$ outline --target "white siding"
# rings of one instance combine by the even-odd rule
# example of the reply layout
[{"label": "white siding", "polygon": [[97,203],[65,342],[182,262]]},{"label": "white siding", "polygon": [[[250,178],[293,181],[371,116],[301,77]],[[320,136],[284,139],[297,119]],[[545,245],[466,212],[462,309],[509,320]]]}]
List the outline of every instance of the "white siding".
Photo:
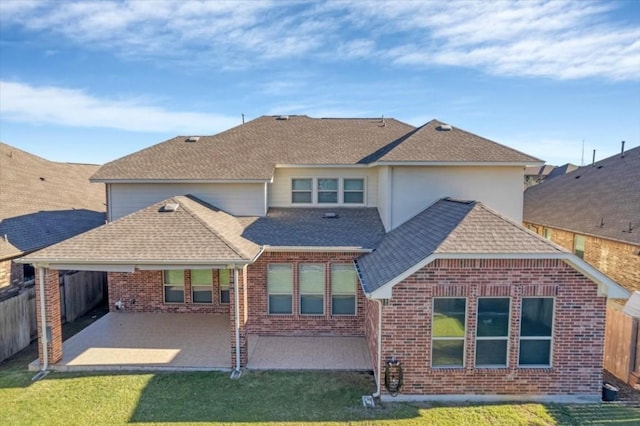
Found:
[{"label": "white siding", "polygon": [[[365,178],[365,202],[367,207],[377,207],[378,201],[377,169],[369,168],[278,168],[275,170],[273,182],[270,186],[270,196],[269,205],[272,207],[289,207],[296,206],[291,204],[291,179],[297,177],[302,177],[311,178],[315,177],[338,178]],[[330,205],[322,205],[322,207],[330,207]]]},{"label": "white siding", "polygon": [[109,219],[113,220],[174,196],[190,194],[200,199],[232,214],[240,216],[262,216],[266,215],[265,206],[265,188],[263,183],[163,183],[153,184],[148,183],[144,184],[109,184],[110,189],[109,198]]},{"label": "white siding", "polygon": [[378,211],[383,224],[387,231],[391,229],[391,197],[391,181],[392,177],[391,172],[392,168],[388,166],[377,166],[378,176]]},{"label": "white siding", "polygon": [[395,228],[441,198],[448,197],[460,199],[481,201],[486,205],[518,223],[522,223],[523,197],[523,167],[441,167],[392,167],[392,198],[391,225]]}]

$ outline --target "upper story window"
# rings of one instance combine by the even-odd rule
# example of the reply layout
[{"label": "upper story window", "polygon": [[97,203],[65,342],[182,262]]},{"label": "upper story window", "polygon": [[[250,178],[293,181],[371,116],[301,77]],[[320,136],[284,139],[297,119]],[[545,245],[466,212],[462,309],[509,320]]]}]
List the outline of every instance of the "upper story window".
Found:
[{"label": "upper story window", "polygon": [[365,204],[365,178],[295,178],[291,180],[291,204],[341,205],[361,205]]},{"label": "upper story window", "polygon": [[585,236],[576,234],[574,237],[574,254],[582,259],[584,258],[585,246]]}]

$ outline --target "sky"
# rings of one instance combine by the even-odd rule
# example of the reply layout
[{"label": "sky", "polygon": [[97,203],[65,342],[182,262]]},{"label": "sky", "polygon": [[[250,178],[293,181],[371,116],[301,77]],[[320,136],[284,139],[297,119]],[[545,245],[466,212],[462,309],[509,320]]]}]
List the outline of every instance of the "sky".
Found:
[{"label": "sky", "polygon": [[50,160],[102,164],[178,135],[215,134],[260,115],[300,114],[316,117],[392,117],[418,127],[434,118],[541,158],[549,164],[590,163],[595,148],[597,160],[618,153],[623,139],[627,148],[640,146],[640,0],[596,1],[311,1],[55,1],[1,0],[0,5],[0,141]]}]

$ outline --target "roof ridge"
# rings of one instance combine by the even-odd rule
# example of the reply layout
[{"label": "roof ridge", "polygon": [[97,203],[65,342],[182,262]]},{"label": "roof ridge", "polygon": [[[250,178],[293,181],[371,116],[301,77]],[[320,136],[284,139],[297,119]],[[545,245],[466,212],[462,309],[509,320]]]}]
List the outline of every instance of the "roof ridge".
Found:
[{"label": "roof ridge", "polygon": [[[180,202],[178,198],[184,197],[207,208],[207,203],[192,195],[188,194],[188,195],[170,197],[170,199],[175,201],[184,208],[185,211],[204,226],[211,232],[218,237],[233,251],[242,258],[246,257],[242,251],[231,242],[229,240],[225,235],[217,230],[186,205]],[[211,205],[209,206],[216,208],[220,212],[236,220],[235,216],[231,215],[225,211]]]}]

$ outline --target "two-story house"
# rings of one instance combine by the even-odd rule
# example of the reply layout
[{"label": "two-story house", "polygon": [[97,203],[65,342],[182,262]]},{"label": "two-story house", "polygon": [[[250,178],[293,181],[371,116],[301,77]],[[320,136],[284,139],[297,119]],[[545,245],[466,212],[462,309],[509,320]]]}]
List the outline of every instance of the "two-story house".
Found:
[{"label": "two-story house", "polygon": [[398,398],[509,398],[598,399],[601,391],[603,338],[606,297],[627,297],[625,290],[571,253],[521,227],[524,167],[541,164],[541,160],[435,120],[417,128],[393,119],[316,119],[303,116],[264,116],[213,136],[177,137],[104,165],[91,179],[106,184],[109,224],[22,259],[39,267],[40,290],[50,339],[40,352],[41,362],[57,363],[62,357],[62,344],[56,310],[56,293],[49,277],[51,269],[70,268],[108,271],[110,306],[130,312],[198,312],[228,316],[230,341],[228,366],[237,370],[252,362],[247,343],[251,336],[340,336],[365,338],[380,394],[390,396],[383,384],[386,363],[391,357],[401,362],[405,379]]}]

